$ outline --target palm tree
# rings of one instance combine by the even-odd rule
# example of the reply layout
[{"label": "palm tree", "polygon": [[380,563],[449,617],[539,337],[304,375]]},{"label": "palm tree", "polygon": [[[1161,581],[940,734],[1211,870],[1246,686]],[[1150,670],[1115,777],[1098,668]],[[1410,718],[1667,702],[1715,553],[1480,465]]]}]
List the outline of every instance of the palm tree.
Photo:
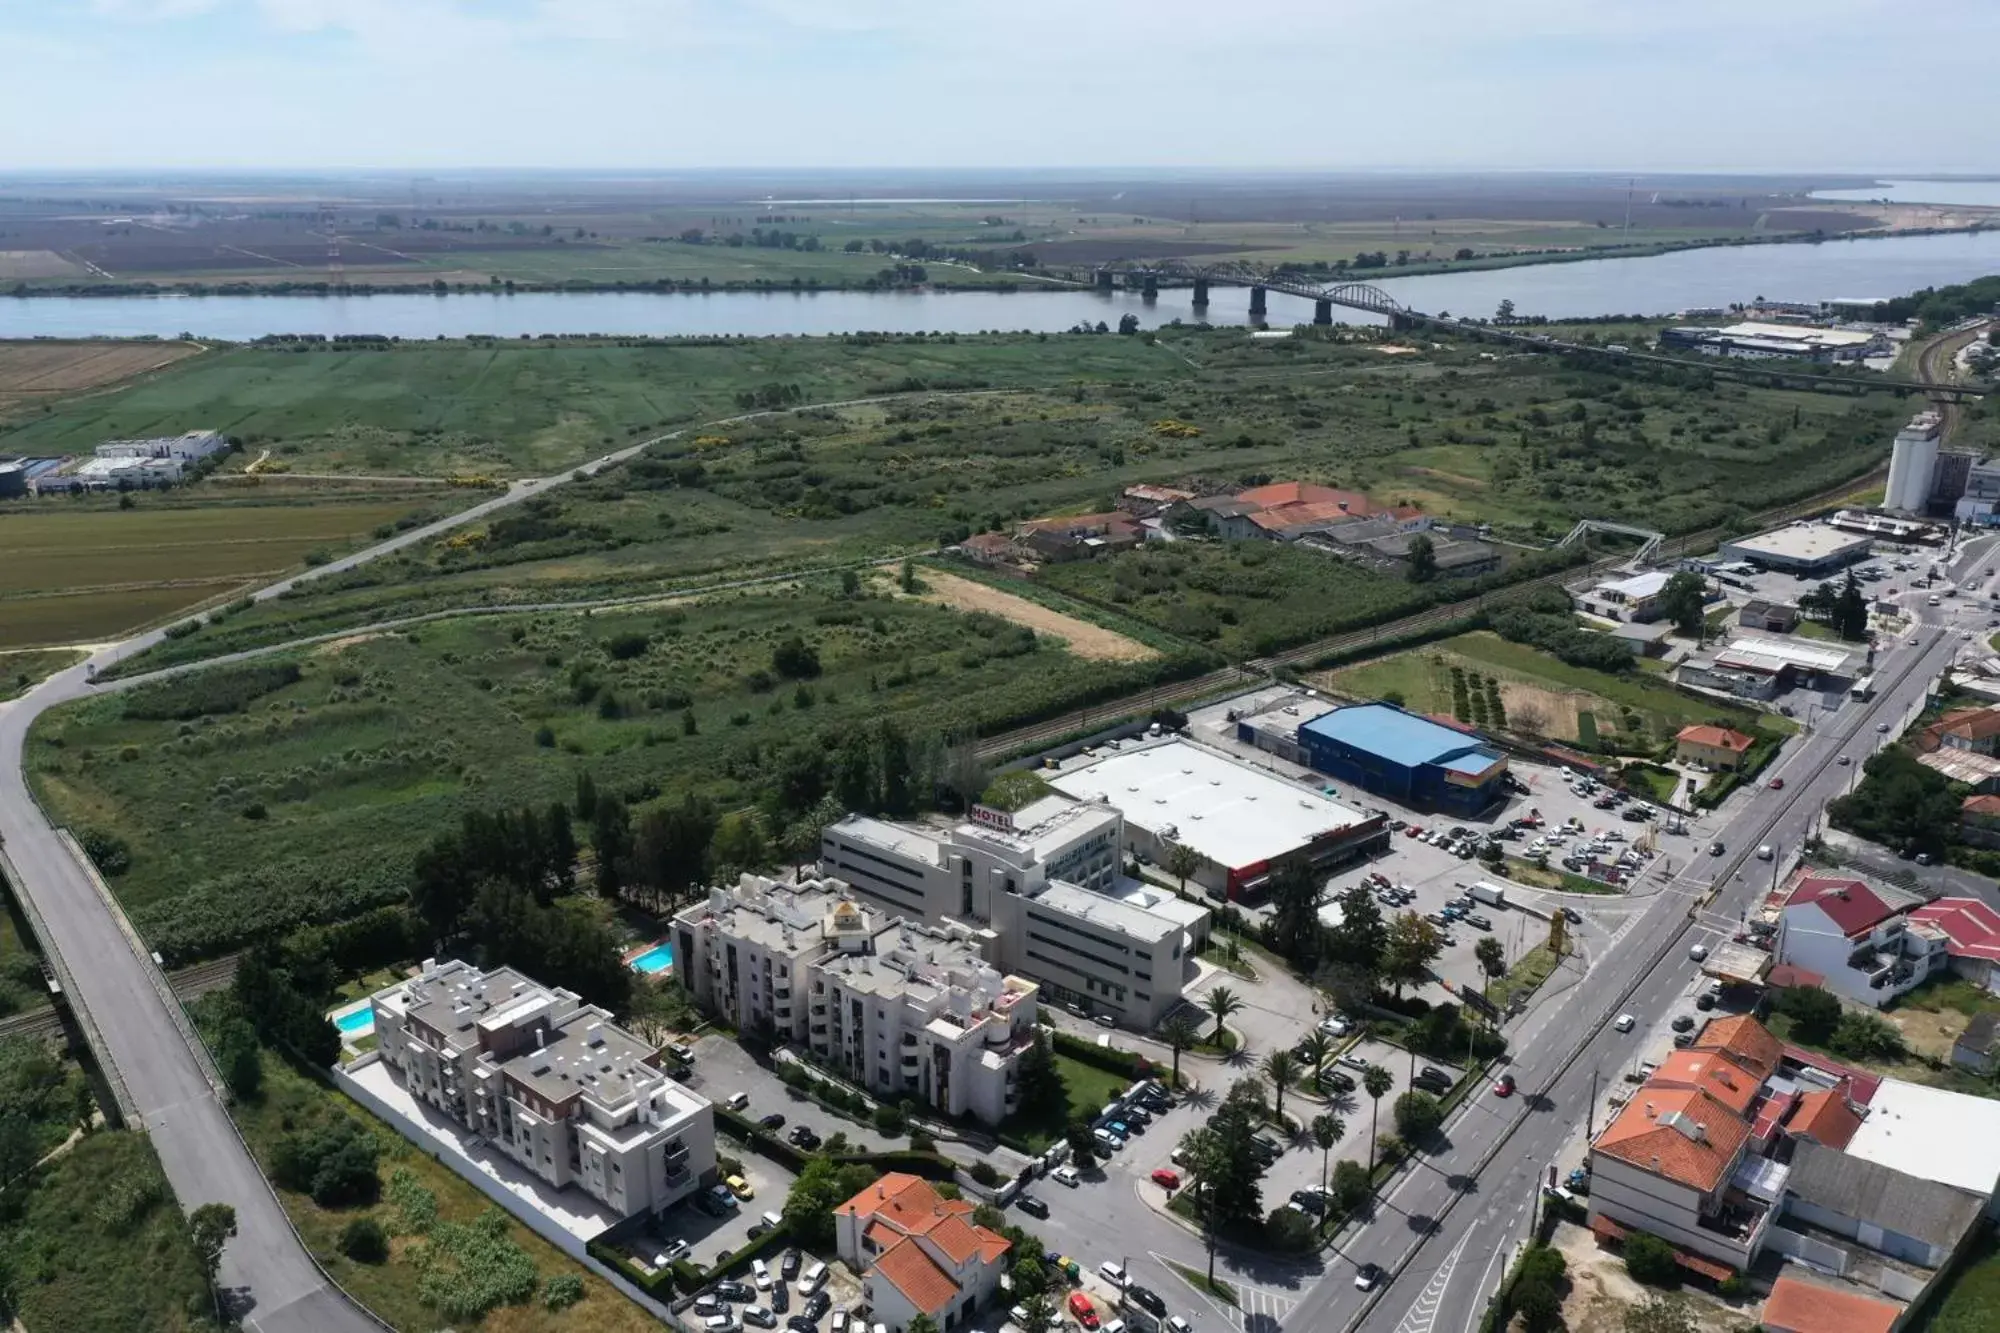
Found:
[{"label": "palm tree", "polygon": [[1193,1015],[1182,1008],[1169,1016],[1160,1028],[1160,1037],[1171,1047],[1173,1058],[1173,1083],[1177,1088],[1180,1084],[1180,1056],[1183,1051],[1198,1044],[1202,1035],[1201,1026]]},{"label": "palm tree", "polygon": [[1245,1007],[1245,1002],[1227,986],[1216,986],[1208,995],[1203,1004],[1215,1020],[1213,1043],[1218,1047],[1222,1046],[1225,1021]]},{"label": "palm tree", "polygon": [[1323,1155],[1321,1191],[1324,1198],[1327,1187],[1331,1148],[1344,1138],[1345,1124],[1339,1116],[1324,1112],[1313,1119],[1310,1128],[1315,1142],[1322,1150]]},{"label": "palm tree", "polygon": [[1282,1105],[1285,1092],[1297,1073],[1298,1060],[1292,1051],[1281,1048],[1270,1052],[1262,1062],[1262,1071],[1275,1089],[1274,1118],[1283,1125]]},{"label": "palm tree", "polygon": [[1177,842],[1169,842],[1163,864],[1168,873],[1177,877],[1180,893],[1184,895],[1187,879],[1199,871],[1204,860],[1201,854],[1190,846]]},{"label": "palm tree", "polygon": [[1212,1205],[1212,1191],[1216,1180],[1224,1171],[1226,1150],[1221,1138],[1209,1125],[1204,1124],[1185,1135],[1181,1141],[1182,1159],[1198,1206],[1208,1253],[1208,1283],[1213,1287],[1216,1231]]},{"label": "palm tree", "polygon": [[1297,1053],[1302,1063],[1311,1069],[1315,1088],[1323,1092],[1321,1084],[1326,1064],[1331,1060],[1334,1050],[1333,1039],[1321,1030],[1315,1029],[1298,1047]]},{"label": "palm tree", "polygon": [[1362,1081],[1364,1089],[1371,1100],[1371,1121],[1369,1171],[1371,1178],[1375,1159],[1377,1122],[1379,1118],[1379,1102],[1393,1087],[1393,1076],[1383,1067],[1371,1064],[1364,1073]]}]

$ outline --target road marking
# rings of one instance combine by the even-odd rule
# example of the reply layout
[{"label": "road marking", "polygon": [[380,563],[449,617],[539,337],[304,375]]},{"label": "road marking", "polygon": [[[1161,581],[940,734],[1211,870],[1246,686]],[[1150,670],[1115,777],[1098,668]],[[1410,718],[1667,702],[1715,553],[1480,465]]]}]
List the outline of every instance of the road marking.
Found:
[{"label": "road marking", "polygon": [[1469,1228],[1458,1244],[1444,1259],[1397,1326],[1396,1333],[1431,1333],[1446,1290],[1449,1286],[1458,1260],[1470,1241],[1475,1228]]}]

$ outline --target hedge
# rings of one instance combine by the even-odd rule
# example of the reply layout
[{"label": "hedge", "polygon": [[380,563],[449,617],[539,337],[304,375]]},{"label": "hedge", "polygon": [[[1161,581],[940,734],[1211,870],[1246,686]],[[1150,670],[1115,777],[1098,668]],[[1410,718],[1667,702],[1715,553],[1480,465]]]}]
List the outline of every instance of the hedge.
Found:
[{"label": "hedge", "polygon": [[1051,1032],[1052,1050],[1077,1061],[1136,1081],[1153,1075],[1156,1069],[1148,1059],[1136,1053],[1099,1045],[1059,1030]]},{"label": "hedge", "polygon": [[[717,1105],[712,1108],[719,1127],[752,1149],[797,1173],[803,1171],[811,1157],[826,1154],[809,1154],[777,1137],[742,1115],[724,1106]],[[939,1153],[906,1149],[877,1153],[864,1152],[835,1154],[832,1159],[838,1164],[859,1163],[874,1166],[883,1172],[900,1171],[934,1180],[947,1181],[956,1179],[957,1164]]]}]

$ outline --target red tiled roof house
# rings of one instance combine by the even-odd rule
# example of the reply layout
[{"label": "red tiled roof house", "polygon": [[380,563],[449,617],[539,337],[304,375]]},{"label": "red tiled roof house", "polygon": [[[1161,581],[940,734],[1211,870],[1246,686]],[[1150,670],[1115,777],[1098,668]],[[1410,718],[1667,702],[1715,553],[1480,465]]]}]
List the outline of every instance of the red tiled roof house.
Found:
[{"label": "red tiled roof house", "polygon": [[1935,924],[1904,914],[1863,881],[1811,875],[1803,877],[1792,890],[1782,909],[1774,951],[1778,961],[1821,974],[1823,987],[1846,1000],[1877,1008],[1950,967],[1946,933]]},{"label": "red tiled roof house", "polygon": [[1010,1246],[1005,1238],[970,1221],[974,1206],[961,1200],[946,1200],[922,1177],[890,1172],[835,1209],[838,1256],[862,1277],[864,1297],[876,1321],[900,1333],[919,1312],[928,1316],[941,1329],[957,1328],[993,1301]]}]

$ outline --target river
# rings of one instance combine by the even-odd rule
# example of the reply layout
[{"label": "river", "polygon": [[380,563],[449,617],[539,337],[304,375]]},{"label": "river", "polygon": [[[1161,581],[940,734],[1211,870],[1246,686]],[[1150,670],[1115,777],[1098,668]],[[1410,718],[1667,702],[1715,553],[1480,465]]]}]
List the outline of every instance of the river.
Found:
[{"label": "river", "polygon": [[[1168,290],[1151,303],[1132,293],[1025,289],[1012,293],[967,291],[671,294],[598,292],[434,295],[419,293],[342,297],[282,296],[45,297],[0,299],[0,337],[179,336],[245,341],[269,334],[382,334],[414,339],[475,335],[591,334],[651,336],[827,335],[858,331],[974,333],[991,330],[1059,331],[1135,313],[1144,327],[1196,318],[1187,290]],[[2000,272],[2000,230],[1829,242],[1704,248],[1642,258],[1605,259],[1373,280],[1396,300],[1427,312],[1489,317],[1503,300],[1513,300],[1518,315],[1559,318],[1614,314],[1659,314],[1766,298],[1802,301],[1887,297]],[[1246,323],[1247,295],[1240,289],[1216,288],[1206,318],[1215,323]],[[1310,320],[1310,302],[1272,293],[1269,318],[1275,326]],[[1343,320],[1371,322],[1366,313],[1342,310]]]}]

